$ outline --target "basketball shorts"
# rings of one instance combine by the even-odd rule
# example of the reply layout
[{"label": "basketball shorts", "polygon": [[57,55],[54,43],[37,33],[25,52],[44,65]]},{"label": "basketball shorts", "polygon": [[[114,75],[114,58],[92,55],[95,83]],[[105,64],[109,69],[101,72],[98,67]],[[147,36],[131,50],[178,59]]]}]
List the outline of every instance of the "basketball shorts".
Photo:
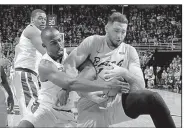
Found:
[{"label": "basketball shorts", "polygon": [[78,101],[78,105],[77,106],[78,110],[77,127],[108,127],[111,125],[126,121],[131,120],[131,118],[126,115],[123,108],[121,98],[121,94],[118,94],[115,99],[112,99],[110,98],[107,103],[107,107],[101,107],[97,104],[83,97]]},{"label": "basketball shorts", "polygon": [[51,107],[49,107],[46,105],[38,103],[38,104],[34,106],[35,108],[34,107],[34,112],[31,114],[26,115],[22,120],[26,120],[30,122],[35,126],[33,127],[57,127],[55,126],[60,127],[75,127],[76,125],[76,120],[73,113],[69,112],[59,111],[56,110]]},{"label": "basketball shorts", "polygon": [[15,88],[15,96],[18,102],[20,110],[20,114],[23,116],[31,112],[31,106],[38,98],[38,91],[39,87],[38,78],[36,73],[32,73],[33,71],[32,72],[28,70],[29,71],[22,69],[24,70],[16,70],[13,76],[13,84]]}]

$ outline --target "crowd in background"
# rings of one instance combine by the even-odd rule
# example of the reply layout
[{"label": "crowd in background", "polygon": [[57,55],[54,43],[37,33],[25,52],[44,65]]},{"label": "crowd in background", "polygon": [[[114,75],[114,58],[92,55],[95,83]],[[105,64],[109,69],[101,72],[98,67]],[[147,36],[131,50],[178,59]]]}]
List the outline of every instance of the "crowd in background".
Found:
[{"label": "crowd in background", "polygon": [[182,83],[181,85],[182,75],[181,73],[182,69],[181,62],[181,58],[178,54],[176,57],[174,57],[168,67],[161,67],[157,66],[155,71],[153,70],[153,66],[146,66],[146,70],[145,68],[144,73],[146,88],[154,88],[167,89],[171,91],[181,93]]},{"label": "crowd in background", "polygon": [[[103,35],[105,34],[105,24],[107,23],[107,19],[110,14],[115,11],[121,12],[123,10],[129,22],[128,24],[127,35],[125,39],[125,42],[134,46],[137,45],[149,45],[158,46],[164,43],[168,45],[168,49],[173,50],[174,46],[173,44],[177,42],[181,43],[182,33],[181,29],[182,29],[181,21],[182,21],[182,5],[160,5],[149,8],[142,8],[142,6],[136,5],[137,6],[131,5],[123,9],[121,5],[63,5],[54,5],[53,7],[45,5],[0,5],[0,17],[2,17],[0,21],[0,43],[3,49],[1,58],[4,58],[7,66],[5,68],[6,72],[9,76],[14,56],[14,50],[16,45],[19,41],[20,36],[23,30],[30,22],[30,17],[31,11],[37,8],[43,9],[48,14],[56,14],[58,27],[60,31],[65,33],[65,46],[78,46],[82,41],[82,40],[88,36],[96,34]],[[150,58],[152,57],[153,53],[152,51],[138,51],[140,58],[141,63],[141,67],[145,67]],[[165,71],[168,73],[177,70],[174,65],[176,60],[174,59],[170,67]],[[173,79],[173,81],[177,81]]]},{"label": "crowd in background", "polygon": [[127,43],[131,43],[135,44],[140,45],[148,44],[159,45],[162,43],[169,43],[169,46],[181,39],[182,35],[181,34],[182,27],[181,26],[182,21],[181,16],[181,6],[174,6],[170,5],[172,6],[155,6],[154,8],[150,8],[142,9],[144,8],[139,8],[136,6],[130,6],[129,12],[127,16],[129,21],[129,26],[127,34]]}]

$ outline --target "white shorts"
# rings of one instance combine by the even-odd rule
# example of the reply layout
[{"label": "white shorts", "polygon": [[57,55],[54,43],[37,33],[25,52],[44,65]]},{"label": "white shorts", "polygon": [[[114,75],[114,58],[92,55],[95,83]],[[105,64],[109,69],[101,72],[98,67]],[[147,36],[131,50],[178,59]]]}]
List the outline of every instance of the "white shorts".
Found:
[{"label": "white shorts", "polygon": [[36,111],[35,109],[34,113],[27,115],[25,117],[24,116],[22,120],[26,120],[30,122],[35,126],[33,127],[57,127],[55,126],[60,127],[75,127],[76,125],[76,120],[73,113],[69,112],[57,111],[50,107],[44,106],[46,105],[39,104],[37,105],[36,106]]},{"label": "white shorts", "polygon": [[19,105],[20,113],[22,116],[22,117],[27,114],[31,112],[31,106],[36,99],[37,101],[38,95],[38,88],[39,90],[38,80],[37,76],[36,76],[31,73],[23,71],[15,71],[14,75],[13,76],[13,81],[12,85],[13,84],[15,88],[15,96],[18,101]]},{"label": "white shorts", "polygon": [[93,102],[92,102],[85,98],[81,98],[78,103],[78,112],[77,127],[108,127],[111,125],[115,124],[129,120],[131,120],[125,113],[123,108],[121,98],[121,94],[118,94],[114,100],[109,100],[106,108],[103,108],[99,107],[99,105]]}]

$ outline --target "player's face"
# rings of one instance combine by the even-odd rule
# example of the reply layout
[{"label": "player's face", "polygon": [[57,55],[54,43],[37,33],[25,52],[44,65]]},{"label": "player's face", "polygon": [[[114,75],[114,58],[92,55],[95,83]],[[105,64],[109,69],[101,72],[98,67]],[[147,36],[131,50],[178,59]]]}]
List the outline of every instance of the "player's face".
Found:
[{"label": "player's face", "polygon": [[111,45],[115,47],[115,48],[119,46],[123,41],[126,35],[127,25],[128,24],[118,22],[114,22],[111,24],[110,22],[107,28],[107,35],[111,43]]},{"label": "player's face", "polygon": [[47,51],[49,54],[50,55],[56,59],[58,59],[62,57],[64,52],[64,34],[63,33],[59,33],[59,31],[55,34],[55,38],[54,38],[51,40],[50,41],[48,44],[47,49]]},{"label": "player's face", "polygon": [[44,13],[37,12],[36,16],[33,18],[33,21],[35,25],[36,26],[41,30],[43,30],[45,28],[46,24],[46,14]]}]

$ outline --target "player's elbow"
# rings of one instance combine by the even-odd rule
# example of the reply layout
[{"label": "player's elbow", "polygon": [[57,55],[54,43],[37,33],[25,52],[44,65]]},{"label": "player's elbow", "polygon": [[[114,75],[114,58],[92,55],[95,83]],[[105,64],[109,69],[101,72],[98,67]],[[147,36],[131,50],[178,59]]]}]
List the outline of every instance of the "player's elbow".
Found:
[{"label": "player's elbow", "polygon": [[68,87],[67,85],[68,89],[70,89],[72,91],[76,91],[76,84],[79,83],[78,79],[74,78],[70,78],[66,80]]}]

